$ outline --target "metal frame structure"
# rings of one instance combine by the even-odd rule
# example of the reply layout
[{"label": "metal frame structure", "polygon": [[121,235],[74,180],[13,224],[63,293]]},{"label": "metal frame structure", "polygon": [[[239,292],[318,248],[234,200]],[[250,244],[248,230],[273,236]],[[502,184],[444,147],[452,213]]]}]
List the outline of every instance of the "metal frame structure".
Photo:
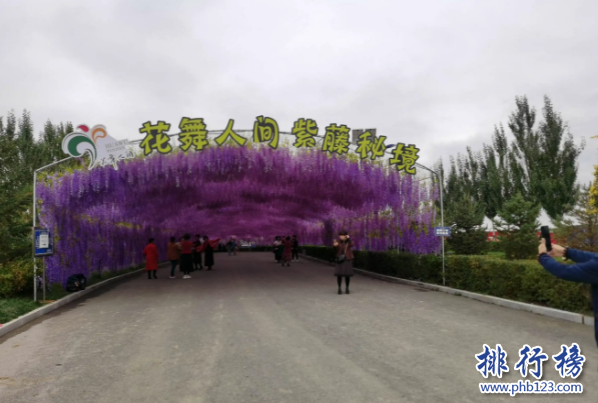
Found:
[{"label": "metal frame structure", "polygon": [[[37,169],[34,171],[33,180],[33,191],[32,232],[33,243],[32,248],[34,271],[34,301],[37,302],[37,265],[35,251],[35,232],[37,221],[37,194],[36,190],[37,176],[38,172],[40,172],[48,168],[59,164],[66,161],[75,158],[73,157],[68,157],[61,160],[52,163]],[[45,300],[46,285],[45,276],[45,269],[43,275],[43,300]]]},{"label": "metal frame structure", "polygon": [[[443,178],[435,171],[418,163],[414,164],[419,168],[429,171],[431,174],[436,176],[440,187],[439,191],[440,195],[441,224],[442,227],[444,227],[444,221],[443,198]],[[441,235],[442,251],[442,272],[443,286],[447,285],[446,284],[445,277],[445,237]]]},{"label": "metal frame structure", "polygon": [[[36,190],[37,176],[38,173],[51,167],[75,158],[71,156],[44,166],[35,170],[33,177],[33,202],[32,237],[35,237],[35,230],[37,222],[37,194]],[[415,166],[429,172],[437,177],[440,189],[441,226],[444,226],[443,193],[442,177],[435,171],[421,164],[416,163]],[[35,253],[35,244],[33,241],[33,248],[32,252],[33,256],[34,274],[34,301],[37,301],[37,265]],[[442,269],[443,285],[445,285],[445,256],[444,237],[442,237]],[[43,298],[45,301],[46,284],[45,271],[44,269],[43,278]],[[325,136],[318,135],[316,136],[316,146],[320,146]],[[221,134],[224,130],[210,130],[207,134],[212,135]],[[253,130],[235,130],[236,133],[242,133],[253,132]],[[290,132],[280,132],[278,134],[295,136]],[[131,140],[130,143],[141,143],[143,140]],[[179,133],[169,134],[167,135],[172,138],[179,135]],[[356,147],[352,144],[352,149]]]}]

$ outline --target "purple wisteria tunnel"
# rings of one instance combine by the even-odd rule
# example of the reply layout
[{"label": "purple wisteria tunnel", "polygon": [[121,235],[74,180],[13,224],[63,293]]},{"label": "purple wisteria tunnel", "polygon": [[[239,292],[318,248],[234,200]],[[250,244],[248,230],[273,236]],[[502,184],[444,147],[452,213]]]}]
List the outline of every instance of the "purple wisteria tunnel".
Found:
[{"label": "purple wisteria tunnel", "polygon": [[434,236],[436,188],[429,183],[381,165],[352,161],[346,157],[334,157],[320,151],[237,147],[213,147],[200,152],[161,154],[120,162],[118,170],[108,167],[77,171],[59,176],[50,176],[37,184],[40,223],[54,232],[56,253],[46,259],[47,275],[50,283],[64,283],[69,275],[76,273],[88,274],[98,270],[120,270],[143,262],[142,250],[149,237],[155,238],[162,259],[166,259],[166,245],[170,236],[181,237],[185,232],[226,239],[231,236],[255,241],[259,244],[270,244],[275,235],[298,234],[301,244],[330,245],[335,234],[342,228],[349,230],[359,250],[387,250],[391,245],[413,253],[437,253],[440,247],[440,239]]}]

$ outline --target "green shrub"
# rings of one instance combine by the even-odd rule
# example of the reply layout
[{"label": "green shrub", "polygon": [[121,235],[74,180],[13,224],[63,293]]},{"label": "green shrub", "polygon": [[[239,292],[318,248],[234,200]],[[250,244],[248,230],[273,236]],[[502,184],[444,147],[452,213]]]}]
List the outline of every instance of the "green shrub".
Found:
[{"label": "green shrub", "polygon": [[504,252],[504,248],[503,244],[499,241],[489,241],[488,244],[488,252]]},{"label": "green shrub", "polygon": [[23,315],[33,310],[38,308],[41,304],[35,302],[31,299],[19,298],[10,298],[8,299],[0,299],[0,324],[6,323]]},{"label": "green shrub", "polygon": [[520,296],[522,301],[537,303],[555,308],[581,312],[592,310],[590,291],[590,286],[586,284],[575,283],[566,281],[559,279],[548,273],[537,263],[530,262],[525,264],[525,273],[522,279],[522,288]]},{"label": "green shrub", "polygon": [[[560,280],[544,270],[536,260],[518,260],[514,261],[488,256],[451,255],[445,258],[446,285],[453,288],[514,300],[578,312],[586,313],[592,309],[589,285],[581,284]],[[437,255],[418,255],[409,253],[355,251],[354,267],[381,274],[411,280],[416,280],[434,284],[442,284],[442,257]],[[329,247],[303,247],[308,255],[331,262],[333,255],[333,249]]]},{"label": "green shrub", "polygon": [[7,298],[17,295],[20,293],[31,290],[33,286],[33,262],[29,259],[19,259],[0,265],[0,297]]},{"label": "green shrub", "polygon": [[310,256],[323,260],[330,262],[334,261],[335,257],[335,252],[333,248],[324,246],[300,246],[300,251],[305,250],[305,253]]}]

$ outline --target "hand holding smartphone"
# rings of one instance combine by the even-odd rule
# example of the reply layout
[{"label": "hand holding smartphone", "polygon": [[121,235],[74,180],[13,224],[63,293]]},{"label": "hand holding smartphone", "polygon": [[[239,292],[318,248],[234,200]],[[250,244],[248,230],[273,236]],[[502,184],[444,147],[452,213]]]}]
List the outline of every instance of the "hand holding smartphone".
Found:
[{"label": "hand holding smartphone", "polygon": [[550,230],[548,226],[542,226],[541,229],[541,235],[545,242],[547,252],[551,252],[552,251],[552,247],[550,235]]}]

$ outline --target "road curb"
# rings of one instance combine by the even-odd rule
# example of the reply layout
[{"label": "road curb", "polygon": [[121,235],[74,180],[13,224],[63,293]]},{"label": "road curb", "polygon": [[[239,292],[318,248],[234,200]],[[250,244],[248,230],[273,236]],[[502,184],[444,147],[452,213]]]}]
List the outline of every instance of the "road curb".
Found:
[{"label": "road curb", "polygon": [[[355,272],[370,277],[385,281],[407,285],[446,293],[461,296],[475,300],[500,306],[533,313],[544,316],[592,326],[594,326],[594,318],[580,314],[516,301],[506,299],[443,286],[411,280],[408,280],[390,276],[383,275],[365,270],[354,268]],[[302,255],[304,258],[328,265],[333,265],[332,263],[306,255]]]},{"label": "road curb", "polygon": [[86,288],[85,290],[76,292],[44,306],[36,309],[21,316],[5,324],[0,327],[0,337],[13,331],[36,319],[57,309],[92,292],[105,286],[113,282],[118,281],[131,276],[145,270],[144,268],[137,270],[114,277],[92,285]]}]

